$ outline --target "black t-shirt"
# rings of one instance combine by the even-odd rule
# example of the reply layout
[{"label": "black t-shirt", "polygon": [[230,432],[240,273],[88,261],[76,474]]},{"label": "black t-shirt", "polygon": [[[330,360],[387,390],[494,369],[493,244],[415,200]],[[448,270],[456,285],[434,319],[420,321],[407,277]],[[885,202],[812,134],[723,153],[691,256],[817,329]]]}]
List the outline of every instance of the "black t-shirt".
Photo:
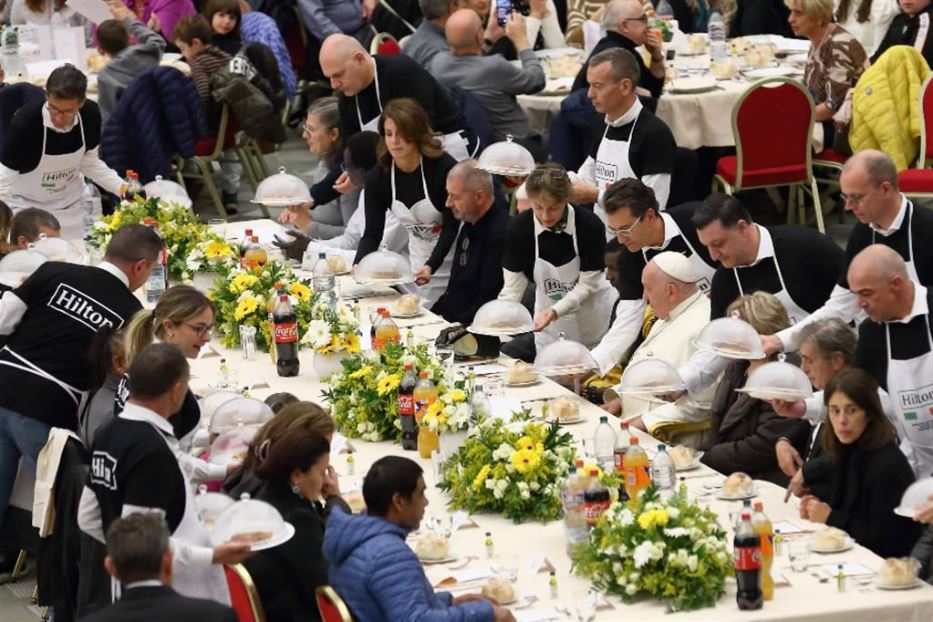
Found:
[{"label": "black t-shirt", "polygon": [[121,517],[124,505],[163,509],[170,533],[175,531],[182,519],[186,504],[185,481],[177,460],[166,441],[165,433],[148,422],[129,420],[117,417],[99,430],[91,449],[91,464],[88,485],[95,494],[101,509],[102,526],[105,532],[113,520]]},{"label": "black t-shirt", "polygon": [[[447,198],[446,185],[447,174],[457,161],[446,153],[438,158],[422,158],[421,168],[409,173],[395,169],[396,198],[409,207],[425,198],[424,185],[428,190],[428,198],[442,216],[443,229],[428,264],[435,271],[443,263],[456,237],[459,225],[451,210],[445,207]],[[357,263],[365,256],[378,249],[384,233],[386,211],[390,210],[393,199],[391,180],[393,165],[387,168],[380,165],[370,171],[365,182],[365,229],[353,263]],[[412,266],[415,271],[422,266]],[[424,182],[422,182],[422,168],[424,173]]]},{"label": "black t-shirt", "polygon": [[52,426],[77,430],[80,396],[28,369],[33,365],[54,378],[82,392],[88,390],[90,380],[88,354],[92,339],[98,330],[103,327],[120,328],[141,308],[141,303],[116,276],[98,267],[81,266],[58,262],[43,263],[22,285],[10,292],[24,302],[27,310],[0,354],[0,406]]},{"label": "black t-shirt", "polygon": [[[532,210],[528,210],[513,218],[509,226],[502,262],[503,268],[515,272],[523,272],[530,281],[534,281],[533,274],[535,262],[539,259],[535,256],[534,217]],[[577,242],[580,259],[580,272],[604,270],[605,226],[598,216],[585,209],[581,209],[568,205],[565,209],[574,211]],[[541,232],[538,238],[538,251],[540,256],[552,264],[559,267],[573,260],[576,256],[571,235],[565,231],[559,233],[549,229]]]},{"label": "black t-shirt", "polygon": [[714,270],[719,268],[719,263],[712,260],[707,249],[699,240],[695,226],[691,223],[692,208],[674,208],[664,212],[672,217],[679,230],[678,234],[671,238],[663,249],[646,248],[636,252],[630,252],[622,245],[618,260],[619,278],[621,283],[620,292],[620,300],[641,300],[644,292],[641,279],[643,270],[649,261],[662,252],[676,252],[688,257],[693,255],[691,247],[702,260]]},{"label": "black t-shirt", "polygon": [[664,82],[663,78],[654,76],[646,65],[643,58],[632,40],[617,32],[609,32],[597,42],[586,61],[578,73],[572,85],[571,91],[588,88],[587,72],[589,59],[594,55],[605,50],[615,48],[624,48],[633,54],[640,69],[640,76],[639,85],[649,91],[654,98],[660,97]]},{"label": "black t-shirt", "polygon": [[[197,398],[189,388],[186,394],[185,399],[180,410],[176,413],[169,417],[168,421],[172,424],[174,436],[178,439],[182,438],[198,426],[201,418],[201,413]],[[125,373],[121,378],[115,394],[114,405],[114,417],[122,413],[129,398],[128,382],[130,377]]]},{"label": "black t-shirt", "polygon": [[[618,127],[608,127],[605,132],[605,136],[594,142],[588,155],[596,161],[600,143],[604,139],[625,142],[629,142],[629,164],[638,179],[648,175],[673,173],[676,144],[671,131],[667,125],[647,108],[643,107],[635,121]],[[621,178],[617,169],[613,177],[617,180]],[[610,162],[602,165],[615,165]]]},{"label": "black t-shirt", "polygon": [[766,258],[753,266],[734,269],[719,268],[713,278],[711,293],[711,319],[723,317],[727,308],[740,294],[736,278],[737,271],[745,295],[757,291],[776,293],[782,289],[775,265],[776,258],[790,298],[800,307],[809,313],[821,308],[829,297],[844,267],[845,259],[843,250],[829,237],[803,226],[788,225],[769,228],[774,246],[774,256]]},{"label": "black t-shirt", "polygon": [[[860,324],[855,361],[855,366],[863,369],[871,375],[881,387],[887,390],[888,356],[887,347],[888,331],[884,323],[879,323],[867,319]],[[891,355],[894,360],[911,360],[929,351],[929,334],[926,320],[930,320],[930,327],[933,328],[933,320],[929,316],[919,315],[907,323],[893,322],[887,325],[891,336]],[[926,292],[928,309],[933,309],[933,287]],[[933,379],[933,370],[928,370],[932,381]],[[891,396],[894,400],[897,396]]]},{"label": "black t-shirt", "polygon": [[382,113],[380,106],[384,107],[392,100],[400,98],[413,98],[424,108],[430,120],[432,129],[443,134],[450,134],[466,128],[466,123],[461,111],[448,91],[436,81],[434,77],[415,61],[404,55],[374,56],[378,73],[379,99],[376,95],[375,80],[353,98],[338,94],[338,103],[344,140],[361,130],[359,118],[365,124]]},{"label": "black t-shirt", "polygon": [[729,36],[734,37],[767,34],[775,34],[790,38],[796,38],[788,22],[789,10],[782,0],[739,0],[731,24]]},{"label": "black t-shirt", "polygon": [[882,244],[898,252],[906,262],[909,258],[912,249],[914,264],[920,283],[926,286],[933,285],[933,243],[933,213],[930,209],[916,206],[908,201],[908,210],[899,229],[887,237],[874,232],[868,224],[856,223],[850,235],[845,252],[845,266],[840,275],[839,285],[848,289],[847,272],[852,259],[865,248],[873,244]]},{"label": "black t-shirt", "polygon": [[[872,65],[891,47],[899,45],[913,46],[918,35],[920,18],[924,13],[933,21],[933,5],[929,5],[926,9],[912,17],[905,13],[900,13],[893,18],[887,31],[871,60]],[[921,51],[922,56],[927,60],[928,64],[933,64],[933,34],[928,33]]]},{"label": "black t-shirt", "polygon": [[45,153],[51,155],[61,155],[77,152],[82,146],[82,128],[85,151],[89,151],[99,146],[102,126],[100,111],[97,103],[91,100],[86,100],[79,113],[80,123],[76,123],[68,133],[61,133],[45,127],[43,121],[42,111],[45,100],[27,104],[15,112],[5,134],[0,161],[5,166],[22,174],[36,169],[42,156],[43,132],[46,140]]}]

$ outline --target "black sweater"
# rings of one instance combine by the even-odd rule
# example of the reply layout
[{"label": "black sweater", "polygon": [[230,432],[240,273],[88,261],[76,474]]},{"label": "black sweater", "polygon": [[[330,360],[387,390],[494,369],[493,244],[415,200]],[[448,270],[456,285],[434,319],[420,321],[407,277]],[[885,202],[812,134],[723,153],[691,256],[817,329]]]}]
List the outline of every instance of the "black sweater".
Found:
[{"label": "black sweater", "polygon": [[645,64],[641,54],[636,50],[636,46],[632,40],[617,32],[610,31],[596,43],[589,57],[578,73],[570,90],[575,91],[590,87],[586,76],[588,67],[589,58],[598,53],[611,48],[623,48],[632,53],[639,65],[640,73],[639,85],[649,91],[654,98],[660,97],[664,82],[663,78],[659,78],[653,75]]},{"label": "black sweater", "polygon": [[[913,46],[918,33],[920,17],[925,12],[933,18],[933,5],[929,5],[924,11],[912,17],[904,13],[900,13],[894,17],[883,39],[871,60],[872,64],[891,47],[898,45],[904,45]],[[921,52],[928,64],[933,64],[933,33],[928,33]]]},{"label": "black sweater", "polygon": [[81,148],[83,128],[85,151],[90,151],[99,146],[102,126],[100,111],[96,101],[86,100],[79,113],[81,124],[77,124],[67,133],[56,132],[44,126],[42,112],[45,100],[25,105],[16,111],[5,134],[0,162],[5,166],[22,174],[36,169],[42,156],[43,132],[47,134],[45,152],[50,155],[59,155],[72,153]]}]

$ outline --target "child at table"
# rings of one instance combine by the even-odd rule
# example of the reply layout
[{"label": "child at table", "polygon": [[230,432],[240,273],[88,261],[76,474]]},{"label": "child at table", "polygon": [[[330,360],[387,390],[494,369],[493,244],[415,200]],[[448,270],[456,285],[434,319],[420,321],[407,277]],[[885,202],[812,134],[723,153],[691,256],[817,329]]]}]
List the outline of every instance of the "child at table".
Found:
[{"label": "child at table", "polygon": [[210,24],[212,31],[212,37],[213,45],[232,56],[238,53],[241,47],[241,37],[240,33],[241,11],[238,0],[208,0],[203,15]]}]

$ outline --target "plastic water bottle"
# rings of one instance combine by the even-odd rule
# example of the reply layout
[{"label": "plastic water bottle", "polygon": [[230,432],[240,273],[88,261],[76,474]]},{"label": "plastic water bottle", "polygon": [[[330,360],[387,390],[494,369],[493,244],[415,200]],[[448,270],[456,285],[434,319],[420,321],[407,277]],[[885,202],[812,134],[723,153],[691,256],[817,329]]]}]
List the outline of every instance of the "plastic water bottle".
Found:
[{"label": "plastic water bottle", "polygon": [[146,284],[147,301],[151,303],[156,303],[165,291],[167,286],[166,281],[167,276],[166,261],[166,252],[163,248],[160,260],[155,263]]},{"label": "plastic water bottle", "polygon": [[3,31],[0,40],[0,52],[2,52],[2,67],[7,77],[10,78],[23,72],[23,67],[19,52],[19,35],[15,26],[7,26]]},{"label": "plastic water bottle", "polygon": [[561,497],[564,514],[564,524],[567,553],[571,553],[574,549],[588,541],[588,531],[585,512],[585,492],[586,488],[584,480],[581,478],[577,468],[572,468],[562,487]]},{"label": "plastic water bottle", "polygon": [[713,61],[727,56],[726,27],[722,14],[718,11],[714,11],[711,15],[708,22],[708,29],[710,44],[710,54]]},{"label": "plastic water bottle", "polygon": [[327,261],[325,252],[321,252],[318,256],[318,260],[314,264],[312,272],[312,283],[313,291],[319,295],[321,301],[325,303],[332,311],[336,311],[337,299],[335,289],[335,278],[334,273]]},{"label": "plastic water bottle", "polygon": [[614,458],[614,453],[616,438],[615,430],[609,425],[607,416],[600,416],[600,422],[595,432],[594,439],[594,450],[596,459],[601,469],[607,473],[613,471],[615,463]]},{"label": "plastic water bottle", "polygon": [[82,196],[83,216],[83,234],[86,239],[92,232],[95,224],[101,220],[102,216],[102,203],[100,193],[95,185],[91,183],[86,183]]},{"label": "plastic water bottle", "polygon": [[667,452],[665,444],[658,444],[658,452],[651,464],[651,476],[662,498],[667,498],[673,495],[676,481],[676,470],[673,461]]},{"label": "plastic water bottle", "polygon": [[491,403],[485,393],[483,385],[476,385],[471,396],[471,406],[474,413],[478,416],[487,417],[491,416]]}]

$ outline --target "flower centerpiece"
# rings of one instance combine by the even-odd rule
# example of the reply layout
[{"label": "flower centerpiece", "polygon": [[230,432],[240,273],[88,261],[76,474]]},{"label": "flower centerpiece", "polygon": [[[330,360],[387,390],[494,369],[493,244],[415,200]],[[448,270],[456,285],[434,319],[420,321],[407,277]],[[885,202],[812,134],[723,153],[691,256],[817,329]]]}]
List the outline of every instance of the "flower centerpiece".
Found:
[{"label": "flower centerpiece", "polygon": [[498,418],[488,418],[479,423],[475,432],[443,466],[443,479],[439,486],[450,494],[450,507],[472,512],[488,511],[501,513],[517,523],[529,520],[550,521],[561,517],[561,484],[574,460],[575,452],[572,436],[562,431],[557,422],[549,423],[531,420],[529,410],[514,414],[510,423]]},{"label": "flower centerpiece", "polygon": [[470,427],[491,414],[472,400],[472,392],[467,386],[467,382],[461,379],[447,384],[451,389],[444,393],[440,393],[437,400],[428,407],[420,425],[437,434],[439,438],[439,447],[442,458],[446,459],[453,455],[466,440]]},{"label": "flower centerpiece", "polygon": [[359,321],[353,311],[344,305],[338,305],[335,311],[326,302],[319,300],[312,305],[309,325],[301,340],[302,344],[312,348],[314,352],[314,366],[320,378],[324,378],[341,371],[341,361],[349,355],[360,353],[360,344]]},{"label": "flower centerpiece", "polygon": [[233,249],[219,236],[210,232],[208,227],[199,221],[196,215],[186,207],[169,201],[139,197],[129,201],[124,201],[119,204],[113,214],[102,216],[85,239],[88,244],[101,250],[105,250],[114,232],[125,224],[144,224],[156,227],[166,246],[166,261],[169,277],[177,281],[190,280],[194,272],[207,267],[210,271],[221,272],[235,264],[237,252]]},{"label": "flower centerpiece", "polygon": [[308,281],[300,279],[284,264],[271,263],[250,269],[234,268],[208,292],[208,297],[215,303],[216,311],[215,324],[219,332],[222,344],[227,347],[238,347],[240,338],[239,327],[244,324],[257,328],[256,341],[258,350],[268,351],[272,345],[271,325],[269,319],[269,302],[278,284],[283,294],[287,294],[297,318],[299,339],[305,334],[312,319],[312,308],[315,298]]},{"label": "flower centerpiece", "polygon": [[390,342],[380,351],[369,350],[353,354],[342,361],[343,370],[331,376],[323,395],[330,405],[332,414],[340,431],[346,436],[374,442],[389,439],[400,442],[401,430],[398,408],[398,389],[406,363],[411,363],[416,371],[427,370],[428,376],[436,385],[439,395],[448,392],[444,370],[439,360],[430,354],[426,343],[409,346]]},{"label": "flower centerpiece", "polygon": [[726,547],[726,535],[712,511],[689,501],[682,491],[663,501],[652,484],[641,494],[633,508],[627,503],[614,503],[590,532],[589,543],[578,548],[572,555],[576,572],[591,579],[596,587],[619,596],[626,602],[631,602],[640,592],[668,601],[669,611],[691,610],[714,605],[725,592],[725,577],[732,572],[732,559]]}]

